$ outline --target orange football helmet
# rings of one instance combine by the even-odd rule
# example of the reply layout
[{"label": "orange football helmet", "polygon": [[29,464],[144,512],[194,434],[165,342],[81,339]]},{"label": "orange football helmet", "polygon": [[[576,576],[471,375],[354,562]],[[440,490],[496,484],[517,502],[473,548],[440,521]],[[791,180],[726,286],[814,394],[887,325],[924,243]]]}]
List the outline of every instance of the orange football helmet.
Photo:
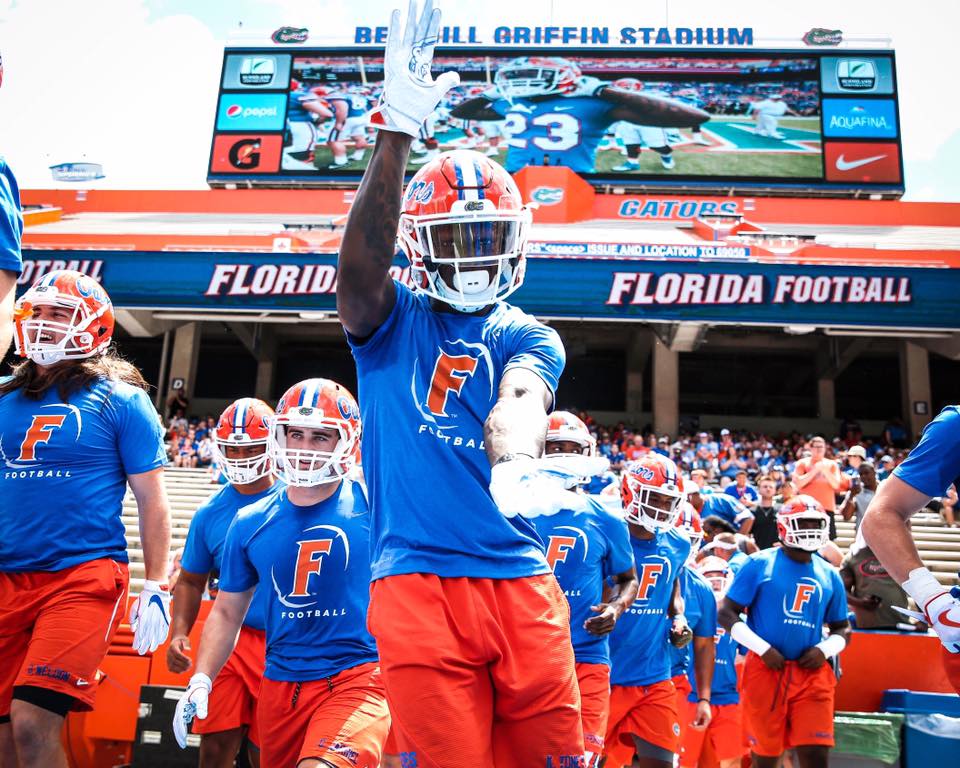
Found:
[{"label": "orange football helmet", "polygon": [[531,56],[517,58],[500,66],[494,77],[494,82],[501,95],[509,101],[520,98],[566,94],[575,91],[582,78],[582,72],[576,64],[564,58],[553,56]]},{"label": "orange football helmet", "polygon": [[684,499],[680,503],[678,508],[679,512],[676,519],[675,527],[681,530],[690,539],[691,545],[691,549],[688,558],[688,562],[692,562],[695,558],[702,544],[704,536],[700,515],[689,501]]},{"label": "orange football helmet", "polygon": [[635,78],[626,77],[616,80],[611,84],[615,87],[623,90],[634,91],[638,92],[643,90],[644,86],[643,82]]},{"label": "orange football helmet", "polygon": [[[231,483],[240,485],[252,483],[270,473],[270,463],[267,448],[271,420],[274,415],[273,409],[267,403],[255,398],[240,398],[226,408],[221,415],[214,430],[214,458],[223,473]],[[246,447],[258,446],[262,449],[255,455],[243,458],[227,458],[227,447]]]},{"label": "orange football helmet", "polygon": [[[268,438],[268,452],[273,463],[275,474],[291,486],[312,486],[339,481],[349,473],[359,461],[361,432],[361,421],[358,405],[349,391],[339,384],[330,380],[317,378],[303,381],[288,389],[279,401]],[[314,450],[288,447],[288,431],[295,428],[310,430],[336,430],[340,436],[332,450]]]},{"label": "orange football helmet", "polygon": [[726,594],[733,581],[734,575],[729,563],[721,557],[712,555],[704,558],[695,566],[698,571],[709,583],[718,602],[722,600]]},{"label": "orange football helmet", "polygon": [[510,174],[484,154],[470,150],[454,150],[442,154],[424,165],[408,184],[403,197],[398,236],[401,247],[410,261],[412,281],[416,289],[462,312],[474,312],[512,294],[523,282],[527,240],[531,219],[530,209],[523,205],[519,189]]},{"label": "orange football helmet", "polygon": [[[111,340],[115,322],[112,304],[107,293],[97,281],[77,271],[69,270],[55,270],[38,279],[17,301],[14,316],[16,353],[44,367],[67,359],[85,359],[105,352]],[[61,310],[62,319],[41,319],[36,309],[42,305]]]},{"label": "orange football helmet", "polygon": [[[782,505],[776,516],[779,539],[786,546],[813,552],[816,552],[829,542],[829,517],[820,503],[811,496],[802,494],[793,497]],[[804,525],[812,520],[816,525]]]},{"label": "orange football helmet", "polygon": [[621,486],[621,494],[625,518],[628,522],[640,525],[652,532],[663,531],[673,526],[679,511],[679,504],[683,498],[680,475],[675,464],[671,459],[655,453],[651,453],[638,460],[629,463],[624,471]]},{"label": "orange football helmet", "polygon": [[546,443],[557,442],[569,442],[576,443],[580,448],[579,454],[591,456],[596,455],[596,441],[583,421],[573,413],[562,411],[555,411],[549,416],[546,438]]}]

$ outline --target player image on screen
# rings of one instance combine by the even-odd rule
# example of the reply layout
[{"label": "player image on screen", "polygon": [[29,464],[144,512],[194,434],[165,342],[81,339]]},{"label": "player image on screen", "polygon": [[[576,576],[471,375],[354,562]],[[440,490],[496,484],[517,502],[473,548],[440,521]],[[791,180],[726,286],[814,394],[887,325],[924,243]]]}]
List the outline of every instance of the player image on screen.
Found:
[{"label": "player image on screen", "polygon": [[509,148],[505,165],[508,171],[515,172],[528,165],[563,165],[578,173],[593,173],[596,169],[596,153],[610,125],[620,121],[646,126],[667,127],[688,127],[705,122],[710,117],[700,110],[670,99],[615,87],[595,77],[585,76],[573,61],[556,56],[532,56],[518,58],[500,66],[495,75],[493,88],[453,109],[450,113],[455,117],[488,121],[503,120]]},{"label": "player image on screen", "polygon": [[283,158],[283,169],[314,170],[314,147],[318,141],[319,130],[318,126],[335,114],[330,103],[325,100],[326,88],[297,80],[291,79],[288,101],[287,116]]},{"label": "player image on screen", "polygon": [[[334,125],[330,128],[327,138],[327,145],[333,155],[333,162],[331,167],[338,168],[345,166],[349,162],[361,162],[368,147],[367,132],[368,123],[365,116],[370,107],[370,90],[361,85],[331,92],[326,97],[326,101],[332,106]],[[352,140],[354,149],[348,160],[346,139]]]}]

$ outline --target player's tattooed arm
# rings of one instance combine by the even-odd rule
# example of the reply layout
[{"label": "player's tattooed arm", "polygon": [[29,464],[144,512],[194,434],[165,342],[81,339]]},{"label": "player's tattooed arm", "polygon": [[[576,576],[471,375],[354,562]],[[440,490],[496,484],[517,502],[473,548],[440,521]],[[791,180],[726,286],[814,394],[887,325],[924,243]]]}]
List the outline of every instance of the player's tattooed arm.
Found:
[{"label": "player's tattooed arm", "polygon": [[401,206],[404,176],[412,138],[404,133],[380,130],[372,156],[356,195],[344,230],[338,263],[337,294],[337,310],[344,328],[355,337],[364,338],[373,333],[388,317],[396,300],[395,289],[388,271],[393,261]]},{"label": "player's tattooed arm", "polygon": [[492,102],[486,98],[481,96],[476,98],[465,101],[451,110],[450,115],[455,118],[460,119],[486,121],[496,121],[503,120],[505,117],[492,108]]},{"label": "player's tattooed arm", "polygon": [[613,577],[614,586],[604,589],[604,600],[600,605],[591,606],[590,610],[598,615],[591,616],[584,624],[584,628],[593,635],[605,635],[613,630],[618,619],[623,613],[634,601],[638,593],[639,584],[635,567],[629,570],[618,574]]},{"label": "player's tattooed arm", "polygon": [[0,359],[4,356],[9,348],[13,337],[13,313],[15,301],[15,292],[17,277],[16,273],[6,270],[0,270]]},{"label": "player's tattooed arm", "polygon": [[616,88],[606,87],[597,92],[598,97],[614,104],[609,116],[612,122],[621,120],[642,125],[667,128],[697,127],[708,121],[711,117],[708,113],[695,107],[673,100],[655,97],[638,92],[627,91]]},{"label": "player's tattooed arm", "polygon": [[543,455],[547,425],[547,410],[552,404],[553,395],[543,380],[534,372],[521,368],[512,368],[505,372],[500,383],[498,400],[490,412],[484,424],[484,441],[487,455],[491,465],[495,465],[506,454],[520,454],[539,459]]}]

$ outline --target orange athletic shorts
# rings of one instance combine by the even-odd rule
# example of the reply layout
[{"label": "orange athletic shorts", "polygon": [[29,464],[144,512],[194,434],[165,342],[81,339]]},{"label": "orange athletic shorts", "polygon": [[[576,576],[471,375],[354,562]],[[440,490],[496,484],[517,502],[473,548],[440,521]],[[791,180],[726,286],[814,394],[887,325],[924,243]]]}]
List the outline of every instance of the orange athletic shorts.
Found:
[{"label": "orange athletic shorts", "polygon": [[383,676],[401,754],[418,768],[473,768],[479,765],[495,765],[499,768],[582,764],[584,751],[579,694],[570,637],[568,603],[552,574],[516,579],[443,578],[430,574],[410,574],[387,577],[373,582],[367,626],[377,640]]},{"label": "orange athletic shorts", "polygon": [[581,719],[584,738],[586,768],[596,768],[603,754],[610,700],[610,670],[609,665],[597,663],[576,663],[576,672],[581,698]]},{"label": "orange athletic shorts", "polygon": [[347,669],[330,678],[299,683],[274,681],[263,677],[257,710],[260,738],[260,765],[271,768],[294,768],[299,761],[310,758],[321,759],[340,768],[375,768],[379,765],[390,724],[390,717],[377,664],[372,662]]},{"label": "orange athletic shorts", "polygon": [[707,729],[695,729],[689,726],[696,716],[696,704],[686,701],[681,712],[681,720],[686,720],[689,725],[685,728],[681,743],[680,768],[695,768],[700,760],[705,742],[709,742],[716,760],[720,761],[742,756],[746,750],[743,743],[743,735],[742,712],[740,704],[711,705],[712,719]]},{"label": "orange athletic shorts", "polygon": [[621,768],[632,765],[635,748],[634,735],[654,745],[675,753],[679,751],[679,726],[676,691],[673,681],[669,679],[646,686],[613,686],[611,690],[609,721],[606,738],[606,749],[607,761],[604,768]]},{"label": "orange athletic shorts", "polygon": [[757,655],[751,652],[745,661],[741,696],[749,746],[757,756],[775,757],[783,753],[785,749],[809,745],[834,746],[833,720],[836,679],[830,664],[825,664],[816,670],[805,670],[789,660],[780,672],[769,669]]},{"label": "orange athletic shorts", "polygon": [[235,649],[215,680],[209,697],[208,716],[204,720],[194,719],[193,732],[199,734],[215,733],[249,726],[248,737],[255,745],[259,743],[257,728],[256,708],[265,666],[265,632],[243,626],[240,631]]},{"label": "orange athletic shorts", "polygon": [[678,743],[682,746],[684,738],[685,731],[689,728],[693,718],[686,718],[686,709],[687,697],[692,692],[692,687],[688,678],[685,674],[677,675],[672,678],[676,692],[678,722],[680,729]]},{"label": "orange athletic shorts", "polygon": [[68,695],[76,700],[75,711],[92,710],[98,682],[98,667],[104,658],[124,614],[128,580],[128,566],[105,557],[53,572],[0,572],[0,717],[9,716],[14,686],[35,686]]}]

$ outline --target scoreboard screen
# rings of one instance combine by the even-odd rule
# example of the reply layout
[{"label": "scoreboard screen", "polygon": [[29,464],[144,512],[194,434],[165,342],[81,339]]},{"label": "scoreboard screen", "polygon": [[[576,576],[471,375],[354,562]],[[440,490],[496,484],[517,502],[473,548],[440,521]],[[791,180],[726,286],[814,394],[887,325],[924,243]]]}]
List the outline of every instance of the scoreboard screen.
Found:
[{"label": "scoreboard screen", "polygon": [[[449,92],[423,126],[410,154],[410,174],[440,151],[469,147],[495,158],[513,173],[528,165],[565,165],[597,186],[723,193],[740,192],[901,195],[903,185],[894,52],[890,51],[812,50],[776,51],[638,51],[477,48],[437,49],[433,74],[452,69],[460,73],[461,84]],[[376,135],[367,118],[383,90],[383,51],[359,47],[355,49],[227,49],[224,56],[208,175],[211,186],[238,183],[266,186],[357,184],[369,160]],[[666,101],[682,116],[666,121],[659,116]]]}]

